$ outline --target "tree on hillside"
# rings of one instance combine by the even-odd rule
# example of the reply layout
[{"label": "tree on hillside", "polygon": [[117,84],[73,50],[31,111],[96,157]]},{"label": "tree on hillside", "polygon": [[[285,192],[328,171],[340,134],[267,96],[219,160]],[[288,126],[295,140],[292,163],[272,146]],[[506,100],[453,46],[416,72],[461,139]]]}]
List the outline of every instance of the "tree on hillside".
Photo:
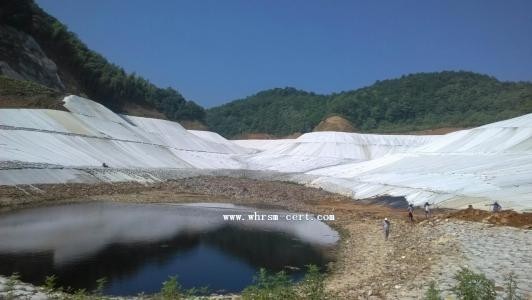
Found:
[{"label": "tree on hillside", "polygon": [[191,101],[187,101],[180,93],[171,88],[161,89],[134,73],[128,74],[121,68],[111,63],[101,55],[89,49],[74,33],[70,32],[66,26],[42,10],[31,0],[8,0],[0,2],[0,19],[2,24],[9,25],[34,37],[51,59],[59,66],[59,70],[69,77],[73,77],[79,85],[82,93],[114,110],[120,111],[124,105],[130,102],[149,107],[153,107],[163,112],[170,120],[204,120],[205,112],[202,107]]}]

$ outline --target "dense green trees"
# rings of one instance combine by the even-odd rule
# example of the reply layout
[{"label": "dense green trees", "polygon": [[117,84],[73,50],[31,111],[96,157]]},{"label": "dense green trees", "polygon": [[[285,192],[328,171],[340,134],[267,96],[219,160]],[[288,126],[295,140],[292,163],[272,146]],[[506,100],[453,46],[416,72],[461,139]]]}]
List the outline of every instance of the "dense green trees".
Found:
[{"label": "dense green trees", "polygon": [[340,115],[352,122],[361,132],[401,132],[446,127],[463,127],[476,126],[532,112],[532,83],[524,82],[500,82],[495,78],[470,72],[453,72],[447,71],[435,73],[419,73],[390,80],[379,81],[371,86],[356,90],[328,95],[318,95],[290,88],[270,90],[208,110],[207,115],[207,123],[211,129],[229,137],[242,133],[261,132],[281,136],[296,132],[308,132],[328,115]]},{"label": "dense green trees", "polygon": [[215,131],[226,136],[236,136],[242,133],[257,132],[261,132],[270,133],[278,135],[285,135],[296,132],[309,132],[316,124],[320,122],[324,114],[324,108],[327,104],[327,100],[325,96],[318,95],[290,88],[277,88],[271,90],[260,92],[258,94],[217,107],[208,110],[206,119],[209,127]]},{"label": "dense green trees", "polygon": [[421,73],[405,76],[398,79],[380,81],[369,87],[346,93],[332,96],[330,102],[330,112],[343,115],[363,130],[382,131],[408,130],[447,126],[474,126],[531,112],[532,96],[532,83],[509,83],[501,82],[492,77],[468,72],[441,72],[439,73]]},{"label": "dense green trees", "polygon": [[71,32],[59,21],[42,10],[31,0],[5,0],[0,5],[0,19],[2,24],[9,25],[29,34],[34,37],[46,53],[59,67],[61,77],[74,92],[85,94],[89,97],[115,110],[120,111],[126,103],[131,102],[148,107],[152,107],[164,113],[169,119],[180,120],[203,120],[205,113],[203,109],[192,101],[186,101],[183,96],[173,89],[169,88],[163,89],[157,87],[145,79],[135,74],[128,74],[121,68],[107,61],[104,57],[88,48],[75,34]]}]

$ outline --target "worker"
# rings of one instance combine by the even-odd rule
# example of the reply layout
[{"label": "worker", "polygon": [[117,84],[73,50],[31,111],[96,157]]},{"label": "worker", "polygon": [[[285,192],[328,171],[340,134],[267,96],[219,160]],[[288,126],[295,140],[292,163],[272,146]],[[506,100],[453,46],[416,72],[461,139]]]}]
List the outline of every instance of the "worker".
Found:
[{"label": "worker", "polygon": [[426,218],[429,219],[427,218],[431,217],[431,213],[430,204],[428,201],[424,204],[425,214]]},{"label": "worker", "polygon": [[409,204],[408,209],[408,215],[409,219],[412,224],[414,223],[414,215],[413,217],[414,208],[413,204]]},{"label": "worker", "polygon": [[502,209],[502,207],[496,200],[493,204],[493,212],[496,212],[494,213],[501,211]]},{"label": "worker", "polygon": [[385,240],[388,240],[390,229],[390,220],[389,222],[388,218],[385,218],[383,223],[384,235]]}]

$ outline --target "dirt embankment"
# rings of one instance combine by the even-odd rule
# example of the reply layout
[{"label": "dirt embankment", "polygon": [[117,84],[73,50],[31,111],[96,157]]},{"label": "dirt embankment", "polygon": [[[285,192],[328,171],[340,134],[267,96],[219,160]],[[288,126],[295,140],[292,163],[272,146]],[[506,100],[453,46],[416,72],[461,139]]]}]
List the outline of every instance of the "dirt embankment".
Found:
[{"label": "dirt embankment", "polygon": [[483,210],[470,208],[462,210],[449,212],[446,217],[467,221],[479,222],[523,228],[532,229],[532,213],[520,213],[510,210],[505,210],[495,213]]}]

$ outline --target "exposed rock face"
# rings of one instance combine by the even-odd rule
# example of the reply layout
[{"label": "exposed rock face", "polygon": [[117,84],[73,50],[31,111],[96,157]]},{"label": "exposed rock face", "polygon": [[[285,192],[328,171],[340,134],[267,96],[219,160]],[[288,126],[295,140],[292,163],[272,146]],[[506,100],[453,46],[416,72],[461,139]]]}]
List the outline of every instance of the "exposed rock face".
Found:
[{"label": "exposed rock face", "polygon": [[34,38],[27,34],[10,27],[1,25],[0,28],[0,74],[16,79],[33,81],[49,87],[65,91],[65,87],[58,74],[58,69],[56,64],[50,59],[46,55]]}]

